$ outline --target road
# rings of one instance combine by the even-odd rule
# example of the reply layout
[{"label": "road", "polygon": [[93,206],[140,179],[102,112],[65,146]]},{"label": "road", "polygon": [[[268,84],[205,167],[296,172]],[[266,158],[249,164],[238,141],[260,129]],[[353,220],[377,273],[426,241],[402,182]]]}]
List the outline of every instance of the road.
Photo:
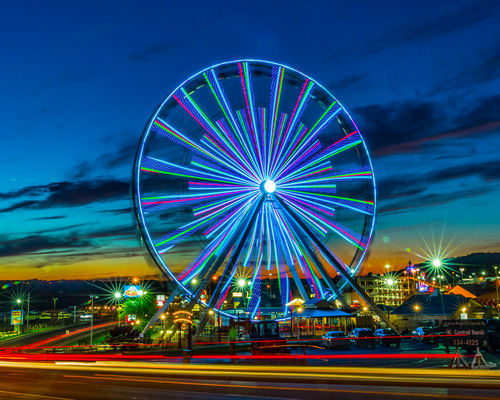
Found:
[{"label": "road", "polygon": [[[0,350],[8,348],[13,348],[39,346],[61,346],[65,344],[67,340],[75,341],[87,338],[89,336],[90,320],[66,326],[59,326],[53,329],[17,336],[0,342]],[[110,318],[96,318],[94,324],[97,328],[93,331],[96,335],[105,330],[110,329],[110,326],[99,328],[99,326],[111,322]],[[66,331],[70,331],[70,335],[66,337]]]},{"label": "road", "polygon": [[93,399],[97,400],[150,399],[244,399],[248,398],[279,399],[328,399],[341,397],[345,400],[371,398],[388,400],[404,398],[413,399],[445,398],[470,399],[500,399],[500,382],[498,373],[491,371],[449,370],[431,370],[364,368],[216,365],[212,364],[198,365],[163,363],[124,363],[120,362],[94,363],[58,363],[0,362],[0,398],[17,399],[59,399],[72,400]]}]

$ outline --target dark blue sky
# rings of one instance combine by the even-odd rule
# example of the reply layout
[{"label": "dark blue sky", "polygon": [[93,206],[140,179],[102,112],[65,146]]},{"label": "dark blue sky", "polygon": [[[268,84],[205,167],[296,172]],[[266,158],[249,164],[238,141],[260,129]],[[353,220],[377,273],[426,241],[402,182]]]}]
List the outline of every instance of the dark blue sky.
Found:
[{"label": "dark blue sky", "polygon": [[4,2],[0,12],[0,117],[3,125],[0,131],[0,279],[98,277],[158,273],[143,261],[130,211],[131,204],[129,186],[134,153],[142,130],[158,103],[185,79],[212,64],[243,58],[265,59],[295,67],[327,87],[353,116],[370,149],[379,193],[377,233],[365,268],[380,272],[386,263],[398,266],[410,259],[417,263],[440,251],[446,256],[458,256],[477,251],[498,251],[500,144],[500,3],[496,1],[342,2],[321,1],[185,2],[30,2]]}]

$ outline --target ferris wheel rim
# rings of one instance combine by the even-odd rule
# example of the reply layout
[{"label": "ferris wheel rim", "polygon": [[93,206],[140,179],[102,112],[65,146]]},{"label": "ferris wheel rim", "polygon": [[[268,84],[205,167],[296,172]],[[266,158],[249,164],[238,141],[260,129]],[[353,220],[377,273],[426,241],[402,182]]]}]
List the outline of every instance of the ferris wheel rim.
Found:
[{"label": "ferris wheel rim", "polygon": [[[372,174],[371,178],[373,186],[373,205],[374,209],[369,229],[367,244],[355,266],[350,272],[350,276],[354,276],[362,264],[372,238],[376,220],[376,200],[377,194],[375,176],[373,169],[372,161],[365,141],[354,120],[346,109],[329,90],[312,78],[300,71],[284,64],[265,60],[251,59],[239,59],[216,64],[201,70],[187,78],[181,83],[156,107],[154,112],[145,127],[141,135],[135,156],[132,180],[132,194],[134,206],[134,212],[141,234],[141,238],[144,242],[148,251],[157,267],[173,281],[173,283],[187,295],[191,297],[194,293],[181,283],[159,254],[154,247],[152,238],[146,223],[143,209],[139,204],[142,192],[140,187],[141,179],[140,180],[141,172],[140,164],[145,148],[146,142],[151,132],[152,125],[165,104],[172,99],[173,95],[186,84],[205,72],[212,70],[218,67],[240,63],[259,63],[271,66],[278,66],[283,68],[311,81],[325,92],[330,97],[337,102],[359,133],[368,164]],[[228,317],[234,318],[236,316],[225,313],[224,311],[219,310],[217,311]],[[338,290],[342,290],[348,282],[344,281]],[[205,306],[202,301],[198,304]],[[336,296],[333,294],[330,299]]]}]

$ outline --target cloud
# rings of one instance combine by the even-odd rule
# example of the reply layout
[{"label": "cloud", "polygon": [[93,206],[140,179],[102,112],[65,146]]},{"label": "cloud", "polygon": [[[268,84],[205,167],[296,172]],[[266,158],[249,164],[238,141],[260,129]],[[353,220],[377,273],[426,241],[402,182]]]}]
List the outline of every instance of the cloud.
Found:
[{"label": "cloud", "polygon": [[433,135],[434,134],[442,119],[437,106],[431,102],[402,101],[385,105],[381,104],[376,104],[356,108],[352,111],[363,121],[360,125],[365,136],[371,151],[375,153],[379,150],[385,147],[408,142]]},{"label": "cloud", "polygon": [[452,167],[428,174],[426,181],[429,182],[440,182],[455,179],[465,178],[476,175],[480,177],[485,181],[496,181],[500,179],[500,161],[494,161],[490,162],[480,163],[461,165]]},{"label": "cloud", "polygon": [[498,110],[498,104],[500,104],[500,94],[476,99],[475,103],[471,102],[467,112],[462,112],[461,110],[441,111],[446,109],[447,105],[434,102],[426,102],[404,101],[385,104],[377,104],[354,108],[354,112],[358,117],[366,140],[371,151],[374,156],[387,156],[397,154],[405,154],[422,152],[432,145],[438,146],[442,140],[463,138],[481,134],[492,133],[500,130],[500,116]]},{"label": "cloud", "polygon": [[429,207],[441,205],[457,200],[460,200],[466,198],[481,196],[492,191],[493,187],[484,187],[479,190],[475,188],[473,189],[469,189],[444,193],[443,192],[437,193],[431,193],[421,196],[416,196],[403,200],[383,205],[377,209],[379,213],[384,213],[402,211],[415,208]]},{"label": "cloud", "polygon": [[83,180],[72,182],[67,181],[52,183],[46,185],[30,186],[19,190],[7,193],[0,193],[0,198],[7,199],[18,198],[23,196],[28,197],[46,196],[40,200],[25,200],[0,210],[0,212],[9,212],[20,209],[44,209],[62,207],[73,207],[87,205],[92,203],[124,199],[129,197],[129,182],[123,180],[102,178],[91,180]]},{"label": "cloud", "polygon": [[69,235],[65,237],[52,238],[44,235],[31,235],[22,238],[10,239],[5,237],[0,240],[0,257],[8,257],[35,254],[39,254],[48,250],[65,249],[71,248],[72,249],[86,247],[94,247],[91,241],[82,240],[72,235]]},{"label": "cloud", "polygon": [[467,65],[461,65],[457,74],[442,76],[428,94],[430,96],[445,92],[449,90],[460,89],[465,88],[470,91],[471,86],[494,81],[500,77],[500,49],[500,42],[497,42],[492,48],[488,48],[485,54],[476,56],[473,60],[469,60]]},{"label": "cloud", "polygon": [[67,218],[67,216],[60,215],[58,216],[50,216],[44,217],[32,218],[29,220],[55,220],[60,219]]},{"label": "cloud", "polygon": [[438,15],[433,18],[415,19],[423,22],[406,23],[396,31],[391,32],[376,39],[367,45],[370,54],[405,44],[417,43],[435,39],[440,36],[456,31],[462,30],[472,26],[485,19],[491,18],[500,12],[500,3],[495,3],[485,0],[481,2],[476,1],[461,8],[451,7],[446,7],[447,13]]},{"label": "cloud", "polygon": [[119,209],[103,210],[99,212],[104,213],[109,213],[115,215],[125,214],[129,214],[132,212],[132,208],[130,207],[125,208]]}]

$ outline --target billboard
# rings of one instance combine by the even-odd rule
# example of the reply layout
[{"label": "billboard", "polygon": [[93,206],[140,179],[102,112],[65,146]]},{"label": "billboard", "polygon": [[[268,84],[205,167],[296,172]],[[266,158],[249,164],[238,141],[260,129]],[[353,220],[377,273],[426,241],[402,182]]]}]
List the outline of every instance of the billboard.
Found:
[{"label": "billboard", "polygon": [[124,297],[130,298],[139,297],[142,293],[142,292],[139,285],[126,285],[128,286],[124,286]]},{"label": "billboard", "polygon": [[23,323],[24,318],[23,317],[23,310],[12,310],[11,313],[11,325],[22,325]]}]

